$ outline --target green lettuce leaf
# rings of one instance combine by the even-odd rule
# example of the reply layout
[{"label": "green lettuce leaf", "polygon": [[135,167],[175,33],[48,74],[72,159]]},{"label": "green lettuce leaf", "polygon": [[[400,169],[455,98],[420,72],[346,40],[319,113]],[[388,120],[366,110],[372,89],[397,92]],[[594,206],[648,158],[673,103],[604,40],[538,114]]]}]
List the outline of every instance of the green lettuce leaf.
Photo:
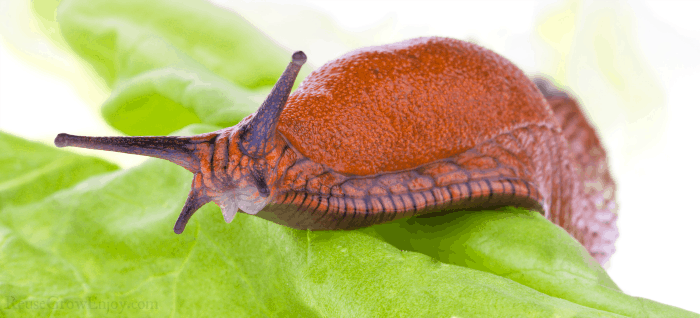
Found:
[{"label": "green lettuce leaf", "polygon": [[56,191],[73,186],[78,182],[89,176],[106,172],[117,170],[117,166],[100,159],[77,155],[66,151],[57,151],[52,147],[38,143],[30,142],[0,131],[0,207],[11,205],[19,205],[37,201]]},{"label": "green lettuce leaf", "polygon": [[[382,236],[391,236],[394,241],[421,240],[409,222],[389,224],[385,227],[399,226],[407,231],[377,227],[354,231],[331,231],[313,232],[290,229],[243,213],[230,224],[223,223],[219,208],[210,203],[195,215],[183,235],[172,234],[173,223],[187,195],[191,173],[165,161],[150,160],[138,167],[92,177],[73,187],[56,193],[33,204],[0,209],[0,255],[0,292],[5,296],[2,312],[9,316],[95,316],[172,315],[313,317],[526,315],[545,316],[617,316],[537,291],[513,280],[485,270],[450,264],[417,252],[403,251],[386,242]],[[458,228],[469,231],[473,237],[487,236],[494,241],[513,240],[527,243],[533,226],[540,230],[557,233],[558,228],[536,214],[521,211],[493,212],[485,211],[460,215],[489,221],[476,223],[429,219],[436,226],[423,237],[442,230]],[[569,236],[544,235],[526,245],[518,244],[510,252],[520,252],[519,259],[545,263],[552,260],[577,265],[589,258],[548,250],[553,245],[570,245],[580,249]],[[674,308],[622,295],[619,301],[634,303],[648,314],[657,309],[663,314],[683,314]],[[519,217],[530,221],[526,226],[516,225],[507,226],[508,233],[494,229],[500,220]],[[590,278],[593,272],[579,265],[580,277]],[[217,129],[210,126],[182,132],[188,134]],[[447,253],[453,260],[460,255],[458,248],[454,254]],[[521,272],[520,277],[530,277],[529,272]],[[553,271],[551,276],[560,280],[560,275]],[[498,258],[498,252],[490,252],[492,258]],[[63,169],[68,175],[75,169]],[[21,159],[25,153],[15,153]]]},{"label": "green lettuce leaf", "polygon": [[[220,8],[206,1],[200,0],[177,1],[159,0],[146,1],[130,0],[115,1],[105,0],[61,0],[56,17],[65,40],[77,54],[89,61],[98,73],[110,85],[150,70],[194,62],[237,85],[249,88],[273,85],[292,56],[237,14]],[[55,2],[45,1],[47,6],[55,6]]]},{"label": "green lettuce leaf", "polygon": [[[46,186],[38,179],[24,188],[10,186],[8,194],[0,193],[0,312],[5,316],[131,316],[422,317],[449,316],[616,317],[700,317],[692,313],[644,299],[625,295],[574,239],[537,213],[518,209],[456,213],[426,218],[413,218],[359,230],[310,232],[291,229],[242,213],[230,224],[224,223],[218,207],[209,203],[193,217],[184,233],[176,236],[171,230],[187,195],[192,177],[189,172],[168,162],[150,160],[140,166],[126,170],[77,174],[91,164],[58,165],[48,180],[73,176],[72,183],[65,183],[36,196],[12,203],[19,194]],[[102,110],[108,123],[129,134],[166,134],[192,123],[212,124],[191,126],[177,135],[192,135],[232,125],[257,107],[262,96],[286,65],[290,56],[236,15],[203,2],[63,0],[57,14],[65,41],[94,67],[114,91]],[[31,161],[32,152],[8,151],[7,167]],[[21,179],[39,165],[29,165],[6,179]],[[58,156],[66,152],[46,147],[45,157]],[[56,1],[37,0],[34,5],[56,6]],[[25,141],[13,140],[7,150]],[[35,10],[49,17],[50,9]],[[97,160],[71,154],[86,161]]]},{"label": "green lettuce leaf", "polygon": [[205,70],[196,72],[190,70],[168,67],[147,72],[126,81],[115,88],[110,97],[102,106],[102,113],[110,125],[129,135],[165,135],[193,123],[206,123],[226,127],[236,123],[246,116],[256,111],[270,90],[266,88],[256,91],[241,88],[216,76]]},{"label": "green lettuce leaf", "polygon": [[[277,45],[240,16],[232,12],[221,9],[206,1],[156,1],[62,0],[58,6],[56,1],[39,0],[32,5],[44,24],[49,24],[52,9],[66,43],[96,71],[113,91],[109,99],[102,107],[103,115],[110,125],[128,135],[165,135],[193,123],[205,123],[224,126],[235,124],[240,118],[256,110],[290,60],[291,54]],[[310,71],[305,67],[300,74],[302,78]]]},{"label": "green lettuce leaf", "polygon": [[445,263],[457,265],[492,273],[507,278],[551,296],[567,300],[585,306],[632,317],[666,315],[664,307],[652,301],[625,295],[586,250],[563,229],[548,221],[539,212],[508,208],[501,211],[488,211],[453,213],[437,217],[422,217],[403,220],[373,227],[388,242],[401,249],[416,251],[433,257]]},{"label": "green lettuce leaf", "polygon": [[[171,229],[189,190],[191,173],[166,161],[150,160],[135,168],[98,175],[30,204],[0,208],[0,295],[0,309],[5,316],[215,316],[334,317],[535,316],[540,317],[697,316],[650,300],[623,295],[573,238],[535,212],[517,210],[456,213],[430,218],[415,218],[354,231],[305,231],[292,229],[241,213],[230,225],[223,222],[219,208],[210,203],[194,216],[183,235],[174,235]],[[178,134],[194,134],[219,129],[212,126],[194,126]],[[65,165],[59,172],[70,175],[76,169]],[[28,153],[14,152],[15,159],[27,159]],[[50,149],[48,156],[60,155],[61,150]]]}]

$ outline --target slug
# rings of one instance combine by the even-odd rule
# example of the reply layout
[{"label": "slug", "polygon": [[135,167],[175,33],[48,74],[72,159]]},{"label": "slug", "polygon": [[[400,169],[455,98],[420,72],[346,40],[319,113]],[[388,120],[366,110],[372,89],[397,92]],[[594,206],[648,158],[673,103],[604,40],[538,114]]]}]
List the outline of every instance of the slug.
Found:
[{"label": "slug", "polygon": [[191,190],[174,228],[175,233],[181,233],[194,212],[211,200],[221,208],[226,222],[230,222],[238,210],[293,228],[316,230],[354,229],[412,216],[508,206],[517,206],[540,211],[544,216],[571,233],[601,265],[612,255],[617,234],[616,222],[615,185],[608,171],[605,153],[596,134],[572,97],[541,79],[533,82],[518,68],[500,55],[474,44],[448,38],[428,37],[356,50],[328,63],[311,73],[290,97],[290,91],[307,55],[300,51],[293,54],[292,60],[258,111],[231,128],[189,137],[88,137],[59,134],[54,141],[57,147],[71,146],[136,154],[170,160],[194,173]]}]

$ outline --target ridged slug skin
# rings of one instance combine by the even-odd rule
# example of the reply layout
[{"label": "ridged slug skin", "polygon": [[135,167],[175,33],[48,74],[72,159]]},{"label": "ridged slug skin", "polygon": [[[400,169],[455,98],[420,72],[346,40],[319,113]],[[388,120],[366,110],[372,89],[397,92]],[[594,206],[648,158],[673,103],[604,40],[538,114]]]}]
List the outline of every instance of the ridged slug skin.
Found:
[{"label": "ridged slug skin", "polygon": [[[536,85],[518,68],[498,54],[474,44],[453,39],[432,37],[413,39],[398,43],[360,49],[349,53],[315,70],[289,98],[279,120],[278,131],[297,155],[287,170],[277,190],[276,201],[259,215],[292,227],[318,229],[350,229],[434,211],[514,205],[538,209],[582,243],[601,264],[614,252],[614,242],[617,236],[613,183],[607,171],[605,154],[595,134],[572,98],[550,86],[545,99]],[[570,145],[564,137],[573,138]]]}]

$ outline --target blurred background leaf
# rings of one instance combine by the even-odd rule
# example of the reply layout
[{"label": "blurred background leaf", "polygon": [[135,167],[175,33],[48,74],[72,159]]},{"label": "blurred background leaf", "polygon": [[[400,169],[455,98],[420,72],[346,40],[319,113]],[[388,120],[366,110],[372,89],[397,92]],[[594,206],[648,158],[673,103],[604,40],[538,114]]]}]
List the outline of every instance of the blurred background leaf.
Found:
[{"label": "blurred background leaf", "polygon": [[616,129],[624,122],[627,132],[623,150],[615,151],[615,157],[623,156],[626,161],[647,151],[660,141],[658,135],[664,131],[667,119],[665,103],[666,97],[657,74],[645,57],[636,37],[635,17],[626,3],[617,1],[604,2],[572,0],[562,2],[551,8],[543,16],[537,30],[542,39],[549,45],[549,51],[542,54],[550,59],[550,63],[544,63],[543,73],[550,74],[556,82],[568,86],[578,97],[583,99],[588,115],[598,127],[606,131]]},{"label": "blurred background leaf", "polygon": [[[106,1],[64,0],[59,4],[54,1],[34,1],[33,8],[47,30],[58,27],[63,38],[75,53],[87,61],[113,91],[110,97],[103,105],[102,112],[107,123],[128,135],[164,135],[193,123],[207,123],[226,127],[234,124],[247,115],[255,111],[290,59],[290,53],[281,48],[237,14],[219,8],[205,1],[174,2],[170,1]],[[56,36],[51,37],[56,42],[62,42]]]},{"label": "blurred background leaf", "polygon": [[[221,9],[208,2],[199,0],[181,1],[168,1],[158,0],[145,2],[132,0],[118,1],[108,1],[62,0],[56,12],[62,36],[77,54],[89,61],[110,86],[149,70],[186,63],[191,63],[190,59],[235,84],[243,87],[252,88],[274,84],[287,63],[290,55],[236,13]],[[49,11],[55,2],[47,3],[48,8],[36,8],[35,11]],[[35,7],[41,3],[34,2]]]}]

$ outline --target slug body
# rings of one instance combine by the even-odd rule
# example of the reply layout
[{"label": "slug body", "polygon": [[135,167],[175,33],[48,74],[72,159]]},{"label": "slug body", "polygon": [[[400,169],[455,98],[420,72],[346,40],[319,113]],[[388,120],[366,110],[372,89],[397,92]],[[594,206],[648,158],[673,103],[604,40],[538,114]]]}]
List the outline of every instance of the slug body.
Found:
[{"label": "slug body", "polygon": [[235,126],[215,132],[189,137],[83,137],[60,134],[56,139],[56,146],[74,146],[139,154],[166,159],[181,165],[195,174],[190,194],[174,229],[179,234],[193,213],[205,203],[213,201],[220,206],[226,220],[230,222],[238,209],[293,228],[319,230],[360,228],[401,218],[431,213],[512,206],[518,206],[538,210],[581,242],[602,265],[614,251],[616,211],[614,197],[615,187],[607,168],[605,153],[594,131],[571,97],[542,80],[531,81],[514,65],[499,55],[473,44],[446,38],[420,38],[393,44],[356,50],[314,71],[290,97],[289,92],[299,69],[307,57],[298,51],[261,109]]}]

